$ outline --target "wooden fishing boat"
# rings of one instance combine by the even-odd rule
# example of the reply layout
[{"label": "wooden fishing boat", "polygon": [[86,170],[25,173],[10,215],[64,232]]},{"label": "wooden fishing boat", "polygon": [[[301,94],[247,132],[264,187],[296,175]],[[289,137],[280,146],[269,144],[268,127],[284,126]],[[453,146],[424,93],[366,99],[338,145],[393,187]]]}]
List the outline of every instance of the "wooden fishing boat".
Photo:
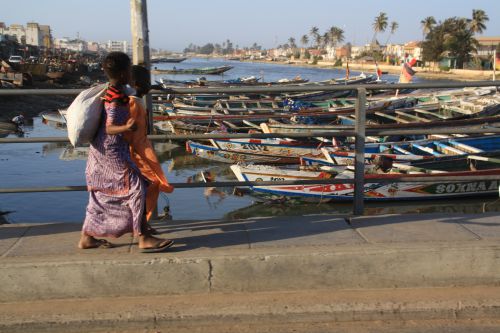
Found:
[{"label": "wooden fishing boat", "polygon": [[212,145],[222,150],[229,151],[235,153],[271,154],[286,157],[293,157],[298,159],[302,156],[315,155],[319,155],[323,153],[318,149],[318,143],[301,142],[296,140],[278,139],[210,139]]},{"label": "wooden fishing boat", "polygon": [[241,162],[248,163],[275,164],[293,164],[298,162],[298,158],[280,156],[276,156],[269,154],[239,153],[222,150],[216,147],[191,141],[187,141],[186,146],[187,151],[203,159],[224,163],[237,163]]},{"label": "wooden fishing boat", "polygon": [[151,63],[179,63],[184,61],[188,58],[182,57],[157,57],[151,59]]},{"label": "wooden fishing boat", "polygon": [[174,68],[175,69],[158,69],[156,68],[150,71],[153,74],[181,74],[204,75],[216,75],[221,74],[233,68],[233,66],[220,66],[218,67],[193,68],[178,69]]},{"label": "wooden fishing boat", "polygon": [[[411,167],[398,166],[396,170],[382,174],[365,174],[364,198],[368,201],[424,200],[498,195],[500,176],[500,169],[473,171],[446,172],[434,170],[428,170]],[[340,201],[349,201],[354,199],[354,184],[318,184],[316,185],[292,185],[254,186],[249,188],[256,194],[269,198],[294,198],[303,201],[319,202]],[[354,179],[354,172],[348,169],[336,174],[323,171],[304,171],[258,165],[232,165],[231,169],[239,181],[279,181],[303,179]],[[443,176],[475,176],[479,179],[472,181],[443,181],[436,178]],[[396,182],[401,178],[409,176],[423,179],[427,181],[403,182]],[[496,180],[481,179],[481,176],[499,176]],[[384,183],[369,180],[375,178],[381,178],[390,182]],[[437,180],[428,182],[434,178]]]},{"label": "wooden fishing boat", "polygon": [[[478,161],[474,163],[475,168],[479,169],[490,168],[494,167],[494,160],[500,153],[500,135],[485,135],[479,136],[456,138],[430,139],[399,142],[389,142],[374,144],[368,144],[365,148],[365,163],[371,163],[377,156],[385,156],[396,162],[403,163],[409,163],[412,165],[422,167],[433,167],[437,165],[442,169],[447,170],[465,168],[471,160]],[[314,157],[304,156],[301,160],[301,164],[306,165],[325,165],[329,166],[338,165],[354,165],[355,154],[352,146],[348,147],[331,147],[327,146],[320,149],[323,153],[324,157]]]}]

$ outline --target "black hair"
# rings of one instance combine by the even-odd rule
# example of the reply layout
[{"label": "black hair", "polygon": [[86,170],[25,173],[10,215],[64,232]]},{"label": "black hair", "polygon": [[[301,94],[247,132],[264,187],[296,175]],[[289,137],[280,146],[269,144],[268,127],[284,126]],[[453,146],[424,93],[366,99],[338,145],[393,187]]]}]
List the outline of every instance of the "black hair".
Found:
[{"label": "black hair", "polygon": [[102,65],[104,71],[109,78],[114,79],[119,79],[121,74],[129,68],[131,64],[131,61],[128,55],[122,52],[110,52],[105,58]]},{"label": "black hair", "polygon": [[138,65],[134,65],[132,66],[131,77],[132,84],[136,89],[141,90],[140,93],[145,94],[147,94],[151,86],[151,78],[150,71],[146,68],[142,66]]}]

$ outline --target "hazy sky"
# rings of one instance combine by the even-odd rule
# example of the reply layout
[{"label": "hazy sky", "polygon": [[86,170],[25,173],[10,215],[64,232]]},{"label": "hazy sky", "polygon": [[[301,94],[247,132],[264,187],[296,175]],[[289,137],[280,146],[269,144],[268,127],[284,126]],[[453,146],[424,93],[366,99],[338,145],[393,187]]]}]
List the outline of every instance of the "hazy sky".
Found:
[{"label": "hazy sky", "polygon": [[[148,6],[151,47],[180,51],[190,43],[201,45],[207,42],[222,42],[227,39],[240,46],[250,46],[254,41],[266,48],[286,43],[289,37],[294,37],[299,42],[302,35],[309,33],[312,26],[317,26],[322,34],[333,24],[345,30],[346,41],[356,44],[363,44],[369,41],[373,35],[372,24],[374,17],[382,11],[388,13],[389,21],[399,22],[399,28],[390,41],[399,42],[420,39],[422,35],[420,21],[427,16],[433,16],[438,20],[453,16],[471,17],[472,9],[484,9],[490,18],[484,36],[500,36],[500,0],[422,0],[418,1],[388,0],[312,0],[308,1],[282,0],[148,0]],[[1,0],[0,20],[8,24],[16,23],[25,24],[28,20],[50,25],[55,37],[76,37],[78,32],[83,39],[100,41],[115,40],[130,40],[130,1],[124,0]],[[386,43],[388,32],[378,38],[381,43]]]}]

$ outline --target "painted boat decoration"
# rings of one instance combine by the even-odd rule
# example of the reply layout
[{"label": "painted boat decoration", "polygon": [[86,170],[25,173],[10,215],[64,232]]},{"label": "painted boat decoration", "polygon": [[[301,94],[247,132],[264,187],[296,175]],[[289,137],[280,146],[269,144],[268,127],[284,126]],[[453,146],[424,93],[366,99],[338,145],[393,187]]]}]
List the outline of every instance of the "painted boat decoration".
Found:
[{"label": "painted boat decoration", "polygon": [[[418,200],[441,199],[494,195],[498,196],[500,176],[500,169],[495,169],[476,171],[444,172],[436,171],[414,171],[410,166],[406,174],[399,170],[395,173],[375,174],[365,174],[364,198],[369,201]],[[293,198],[311,202],[348,201],[354,200],[354,184],[319,184],[317,185],[287,185],[265,186],[254,186],[250,188],[256,194],[270,198]],[[302,179],[325,179],[329,178],[344,179],[353,179],[354,175],[350,169],[336,174],[321,172],[299,171],[288,171],[287,169],[260,165],[232,165],[231,169],[239,181],[280,181]],[[408,176],[429,180],[442,176],[477,176],[478,180],[470,181],[443,181],[437,180],[433,182],[394,182],[384,183],[370,182],[371,178],[381,178],[389,180],[396,180]],[[499,176],[496,180],[481,179],[481,176]]]}]

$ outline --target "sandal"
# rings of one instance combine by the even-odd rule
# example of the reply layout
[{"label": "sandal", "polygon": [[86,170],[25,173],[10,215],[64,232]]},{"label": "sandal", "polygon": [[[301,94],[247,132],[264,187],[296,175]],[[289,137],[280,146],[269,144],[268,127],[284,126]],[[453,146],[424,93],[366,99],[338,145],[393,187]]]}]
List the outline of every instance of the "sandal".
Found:
[{"label": "sandal", "polygon": [[175,241],[171,240],[165,240],[161,242],[156,246],[154,247],[145,248],[141,249],[141,252],[144,253],[156,253],[161,252],[167,249],[173,245]]}]

